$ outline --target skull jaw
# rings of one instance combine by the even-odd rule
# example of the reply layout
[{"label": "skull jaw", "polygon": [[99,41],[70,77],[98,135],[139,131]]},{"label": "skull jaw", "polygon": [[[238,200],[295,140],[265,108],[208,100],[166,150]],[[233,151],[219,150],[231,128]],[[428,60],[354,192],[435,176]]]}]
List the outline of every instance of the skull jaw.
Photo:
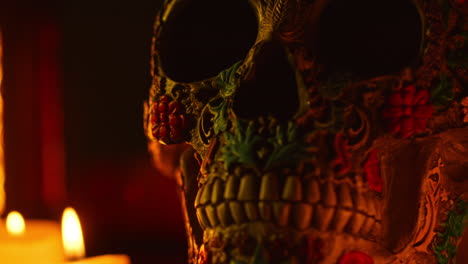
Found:
[{"label": "skull jaw", "polygon": [[339,263],[339,261],[347,252],[366,252],[366,255],[372,256],[375,263],[391,263],[397,259],[393,254],[383,247],[381,243],[376,242],[361,238],[352,234],[338,233],[334,231],[321,231],[312,229],[305,231],[296,231],[289,228],[278,228],[277,224],[256,222],[246,224],[236,225],[226,228],[218,227],[205,230],[204,235],[204,250],[211,259],[212,263],[238,263]]}]

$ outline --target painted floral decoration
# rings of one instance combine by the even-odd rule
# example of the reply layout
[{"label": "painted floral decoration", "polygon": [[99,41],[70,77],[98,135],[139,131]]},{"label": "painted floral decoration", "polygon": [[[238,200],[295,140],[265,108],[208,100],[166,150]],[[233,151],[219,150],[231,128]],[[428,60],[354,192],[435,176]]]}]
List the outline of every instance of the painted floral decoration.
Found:
[{"label": "painted floral decoration", "polygon": [[463,121],[464,123],[468,123],[468,97],[466,97],[462,99],[461,103],[464,108],[463,109],[464,118]]},{"label": "painted floral decoration", "polygon": [[348,148],[348,140],[342,135],[344,134],[338,133],[340,134],[336,134],[334,141],[334,147],[336,155],[335,159],[333,160],[332,165],[334,167],[336,175],[341,175],[345,174],[350,171],[351,168],[350,155]]},{"label": "painted floral decoration", "polygon": [[352,251],[345,254],[339,259],[338,264],[374,264],[374,262],[372,258],[368,255],[365,253],[358,251]]},{"label": "painted floral decoration", "polygon": [[416,133],[424,132],[425,128],[426,128],[428,119],[432,116],[433,110],[433,106],[429,102],[429,93],[426,89],[417,90],[414,85],[407,85],[402,88],[396,89],[389,98],[388,102],[388,106],[383,113],[384,118],[388,120],[388,128],[390,132],[398,135],[403,138],[407,138]]},{"label": "painted floral decoration", "polygon": [[158,102],[157,101],[152,105],[150,115],[150,120],[152,128],[152,133],[153,137],[159,141],[164,144],[177,142],[181,140],[183,132],[185,125],[185,116],[182,112],[181,106],[179,102],[172,100],[167,96],[163,95]]},{"label": "painted floral decoration", "polygon": [[373,190],[378,192],[382,192],[383,188],[383,183],[380,171],[380,165],[378,157],[378,150],[374,148],[369,154],[364,164],[364,171],[369,188]]}]

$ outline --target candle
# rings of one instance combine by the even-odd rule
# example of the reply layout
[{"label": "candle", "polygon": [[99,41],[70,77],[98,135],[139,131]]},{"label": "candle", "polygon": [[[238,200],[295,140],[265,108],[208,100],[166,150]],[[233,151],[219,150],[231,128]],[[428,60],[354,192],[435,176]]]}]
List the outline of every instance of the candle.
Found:
[{"label": "candle", "polygon": [[130,264],[130,260],[128,256],[124,255],[104,255],[100,256],[87,258],[81,260],[69,262],[66,263],[68,264]]},{"label": "candle", "polygon": [[65,255],[67,260],[76,260],[65,262],[68,264],[130,264],[130,260],[128,256],[124,255],[104,255],[95,257],[85,258],[85,252],[84,241],[83,237],[80,223],[79,218],[74,209],[69,207],[64,210],[62,218],[62,238]]},{"label": "candle", "polygon": [[59,263],[63,262],[63,251],[61,243],[60,228],[59,224],[51,221],[39,220],[30,220],[24,221],[23,217],[17,212],[11,212],[8,216],[6,222],[6,227],[0,228],[0,263],[5,264],[44,264]]}]

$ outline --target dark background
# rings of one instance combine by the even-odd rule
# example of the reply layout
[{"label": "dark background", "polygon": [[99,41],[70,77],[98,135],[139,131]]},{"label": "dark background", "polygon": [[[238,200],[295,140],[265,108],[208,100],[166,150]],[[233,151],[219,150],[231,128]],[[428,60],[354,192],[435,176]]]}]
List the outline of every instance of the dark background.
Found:
[{"label": "dark background", "polygon": [[18,210],[27,218],[44,218],[58,221],[65,206],[74,206],[81,219],[88,256],[123,253],[131,256],[133,264],[160,263],[186,263],[186,243],[181,211],[174,182],[164,177],[152,166],[143,129],[143,102],[146,98],[151,81],[149,61],[154,17],[162,1],[141,0],[132,2],[103,0],[57,1],[12,0],[2,2],[0,17],[4,46],[4,81],[2,86],[5,103],[5,132],[7,211]]},{"label": "dark background", "polygon": [[[142,106],[148,92],[151,80],[149,71],[150,45],[154,17],[162,1],[141,0],[130,2],[103,0],[60,1],[44,0],[5,0],[0,3],[0,27],[3,35],[4,65],[4,77],[2,88],[4,99],[7,211],[18,210],[28,218],[44,218],[58,221],[65,206],[73,206],[81,217],[88,256],[122,253],[130,255],[134,264],[165,263],[186,263],[186,242],[181,212],[174,182],[163,177],[151,164],[142,127]],[[460,255],[468,253],[462,249]]]},{"label": "dark background", "polygon": [[[91,254],[123,252],[131,255],[134,263],[185,263],[185,236],[174,186],[167,180],[159,176],[152,170],[143,129],[143,102],[146,98],[150,84],[149,59],[154,17],[162,1],[92,1],[85,1],[64,1],[61,25],[63,34],[64,104],[65,145],[67,150],[67,162],[70,199],[86,214],[88,232],[95,234],[93,239],[88,242]],[[87,192],[80,191],[88,188]]]}]

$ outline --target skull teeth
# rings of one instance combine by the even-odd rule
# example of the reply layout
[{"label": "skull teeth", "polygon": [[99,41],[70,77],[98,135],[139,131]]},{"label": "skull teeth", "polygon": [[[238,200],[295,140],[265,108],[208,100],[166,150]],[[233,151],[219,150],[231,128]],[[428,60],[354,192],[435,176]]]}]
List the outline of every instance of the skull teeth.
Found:
[{"label": "skull teeth", "polygon": [[348,210],[337,210],[335,217],[334,229],[338,232],[342,232],[344,231],[347,224],[348,224],[349,220],[353,214],[353,212]]},{"label": "skull teeth", "polygon": [[241,203],[236,201],[230,201],[229,204],[230,211],[235,223],[240,224],[246,222],[246,219],[245,212]]},{"label": "skull teeth", "polygon": [[213,187],[211,195],[211,203],[213,204],[217,204],[222,201],[223,195],[223,184],[222,180],[218,179],[216,179],[213,185]]},{"label": "skull teeth", "polygon": [[273,202],[273,210],[276,222],[279,226],[287,226],[291,209],[291,205],[290,203],[282,202]]},{"label": "skull teeth", "polygon": [[[237,195],[237,185],[238,185],[237,181],[238,181],[236,176],[231,176],[233,175],[229,176],[227,181],[225,190],[224,191],[224,195],[223,195],[226,200],[235,199]],[[196,205],[197,207],[197,204]]]},{"label": "skull teeth", "polygon": [[300,201],[302,198],[302,188],[300,179],[296,176],[288,176],[285,183],[282,196],[282,199],[286,201]]},{"label": "skull teeth", "polygon": [[306,189],[306,201],[310,203],[315,203],[319,201],[320,199],[320,188],[319,183],[317,179],[310,179],[307,184]]},{"label": "skull teeth", "polygon": [[360,192],[353,188],[347,183],[336,184],[331,181],[326,181],[315,178],[303,179],[295,175],[287,175],[281,184],[280,176],[274,173],[267,173],[259,177],[252,174],[245,174],[241,176],[229,175],[225,181],[220,178],[215,178],[201,187],[195,200],[195,205],[199,221],[204,229],[237,224],[242,224],[255,221],[272,222],[282,227],[290,226],[298,230],[314,229],[324,231],[333,230],[337,232],[345,232],[366,237],[381,237],[381,210],[380,201],[369,193]]},{"label": "skull teeth", "polygon": [[278,177],[272,174],[266,174],[262,177],[261,181],[260,190],[259,200],[279,200],[279,194],[278,196],[279,190],[279,182]]},{"label": "skull teeth", "polygon": [[208,218],[209,222],[211,225],[212,226],[216,226],[220,223],[219,222],[216,211],[215,207],[213,205],[209,205],[205,207],[206,214]]},{"label": "skull teeth", "polygon": [[259,213],[261,217],[262,220],[266,221],[270,221],[272,218],[272,204],[269,202],[262,202],[262,201],[258,203],[259,207]]},{"label": "skull teeth", "polygon": [[257,203],[251,202],[246,202],[244,203],[244,207],[246,214],[247,217],[250,221],[254,221],[258,219],[258,208]]},{"label": "skull teeth", "polygon": [[358,213],[354,213],[350,220],[350,222],[348,223],[350,227],[350,230],[349,231],[354,234],[359,234],[359,232],[364,223],[365,219],[366,221],[366,216],[362,214]]},{"label": "skull teeth", "polygon": [[294,226],[299,229],[302,230],[307,229],[310,225],[314,210],[314,206],[306,203],[299,203],[293,205],[293,210]]},{"label": "skull teeth", "polygon": [[247,174],[241,178],[239,190],[237,198],[240,201],[253,201],[258,199],[256,179],[254,175],[250,174]]},{"label": "skull teeth", "polygon": [[333,183],[328,181],[324,184],[323,201],[326,206],[333,207],[337,205],[337,198],[336,191],[335,191]]},{"label": "skull teeth", "polygon": [[222,226],[226,227],[227,226],[231,225],[233,222],[230,210],[229,211],[228,204],[226,203],[222,203],[218,205],[217,204],[216,210],[217,216]]},{"label": "skull teeth", "polygon": [[335,208],[326,206],[321,204],[318,204],[316,208],[316,213],[314,216],[314,226],[321,231],[325,231],[328,230],[332,220],[335,213]]},{"label": "skull teeth", "polygon": [[339,203],[342,207],[347,208],[353,208],[353,205],[351,193],[351,188],[348,184],[344,183],[344,184],[339,185],[339,192],[338,190],[339,198]]}]

